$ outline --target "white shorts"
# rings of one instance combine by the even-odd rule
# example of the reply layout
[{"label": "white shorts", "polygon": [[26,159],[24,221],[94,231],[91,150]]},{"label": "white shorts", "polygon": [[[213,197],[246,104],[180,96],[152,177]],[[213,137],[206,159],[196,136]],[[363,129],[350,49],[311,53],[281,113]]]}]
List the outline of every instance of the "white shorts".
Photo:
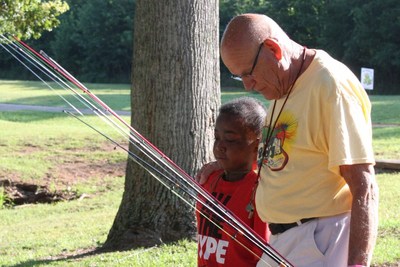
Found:
[{"label": "white shorts", "polygon": [[[346,267],[348,259],[349,233],[350,227],[350,212],[335,216],[319,218],[305,223],[299,226],[290,229],[281,234],[271,235],[269,244],[292,264],[296,267]],[[264,253],[256,267],[280,266],[273,261]]]}]

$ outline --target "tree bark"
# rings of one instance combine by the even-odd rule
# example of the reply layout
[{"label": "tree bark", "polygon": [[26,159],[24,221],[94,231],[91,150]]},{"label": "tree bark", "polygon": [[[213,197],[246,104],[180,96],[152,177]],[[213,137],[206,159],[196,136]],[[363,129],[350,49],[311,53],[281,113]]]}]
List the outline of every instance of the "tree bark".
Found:
[{"label": "tree bark", "polygon": [[[132,114],[131,121],[132,126],[189,174],[193,176],[201,166],[212,158],[213,130],[217,110],[220,104],[218,25],[218,0],[176,0],[172,1],[136,0],[136,6],[134,27],[134,42],[131,105]],[[123,249],[142,246],[151,246],[165,242],[175,241],[184,238],[192,238],[195,234],[195,219],[193,209],[182,201],[130,159],[128,161],[123,198],[113,225],[103,248]],[[135,148],[130,146],[131,151]]]}]

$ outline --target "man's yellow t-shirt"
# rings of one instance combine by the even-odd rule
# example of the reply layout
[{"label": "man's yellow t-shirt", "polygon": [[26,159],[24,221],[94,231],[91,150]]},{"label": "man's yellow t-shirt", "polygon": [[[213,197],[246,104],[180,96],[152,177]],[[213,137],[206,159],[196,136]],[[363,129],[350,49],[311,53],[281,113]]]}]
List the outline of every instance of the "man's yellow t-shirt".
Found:
[{"label": "man's yellow t-shirt", "polygon": [[272,137],[270,141],[261,172],[261,177],[256,194],[256,206],[260,217],[270,223],[292,223],[304,218],[321,217],[337,215],[351,210],[351,194],[345,180],[340,176],[339,166],[364,163],[374,164],[374,157],[372,147],[372,135],[370,115],[371,106],[367,94],[354,74],[343,64],[330,57],[326,52],[318,50],[313,61],[303,74],[298,78],[277,122],[275,123],[276,117],[285,99],[277,100],[274,116],[271,123],[270,116],[274,104],[270,105],[266,125],[275,125]]}]

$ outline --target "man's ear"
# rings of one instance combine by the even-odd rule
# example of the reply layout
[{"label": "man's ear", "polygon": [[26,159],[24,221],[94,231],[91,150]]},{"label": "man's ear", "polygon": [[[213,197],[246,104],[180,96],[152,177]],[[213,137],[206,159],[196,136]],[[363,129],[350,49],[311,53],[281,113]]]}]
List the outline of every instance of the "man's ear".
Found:
[{"label": "man's ear", "polygon": [[255,147],[255,151],[258,155],[258,151],[262,137],[261,135],[256,139],[257,145]]},{"label": "man's ear", "polygon": [[282,51],[280,46],[279,43],[272,39],[267,39],[264,41],[264,45],[266,45],[274,54],[278,61],[281,60],[282,56]]}]

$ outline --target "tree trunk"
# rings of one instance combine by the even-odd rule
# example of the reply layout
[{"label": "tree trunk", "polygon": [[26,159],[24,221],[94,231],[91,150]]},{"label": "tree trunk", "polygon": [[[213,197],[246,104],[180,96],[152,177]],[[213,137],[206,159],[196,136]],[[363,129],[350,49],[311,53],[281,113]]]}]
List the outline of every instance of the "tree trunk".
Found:
[{"label": "tree trunk", "polygon": [[[203,163],[209,161],[212,156],[213,130],[217,110],[220,104],[218,25],[218,0],[179,0],[169,1],[147,0],[137,0],[136,5],[134,29],[134,42],[131,105],[132,112],[131,121],[132,126],[189,174],[193,176]],[[128,159],[124,194],[115,220],[104,247],[115,249],[123,249],[141,246],[151,246],[164,242],[169,242],[193,237],[195,233],[195,219],[193,209],[182,201],[135,163]]]}]

